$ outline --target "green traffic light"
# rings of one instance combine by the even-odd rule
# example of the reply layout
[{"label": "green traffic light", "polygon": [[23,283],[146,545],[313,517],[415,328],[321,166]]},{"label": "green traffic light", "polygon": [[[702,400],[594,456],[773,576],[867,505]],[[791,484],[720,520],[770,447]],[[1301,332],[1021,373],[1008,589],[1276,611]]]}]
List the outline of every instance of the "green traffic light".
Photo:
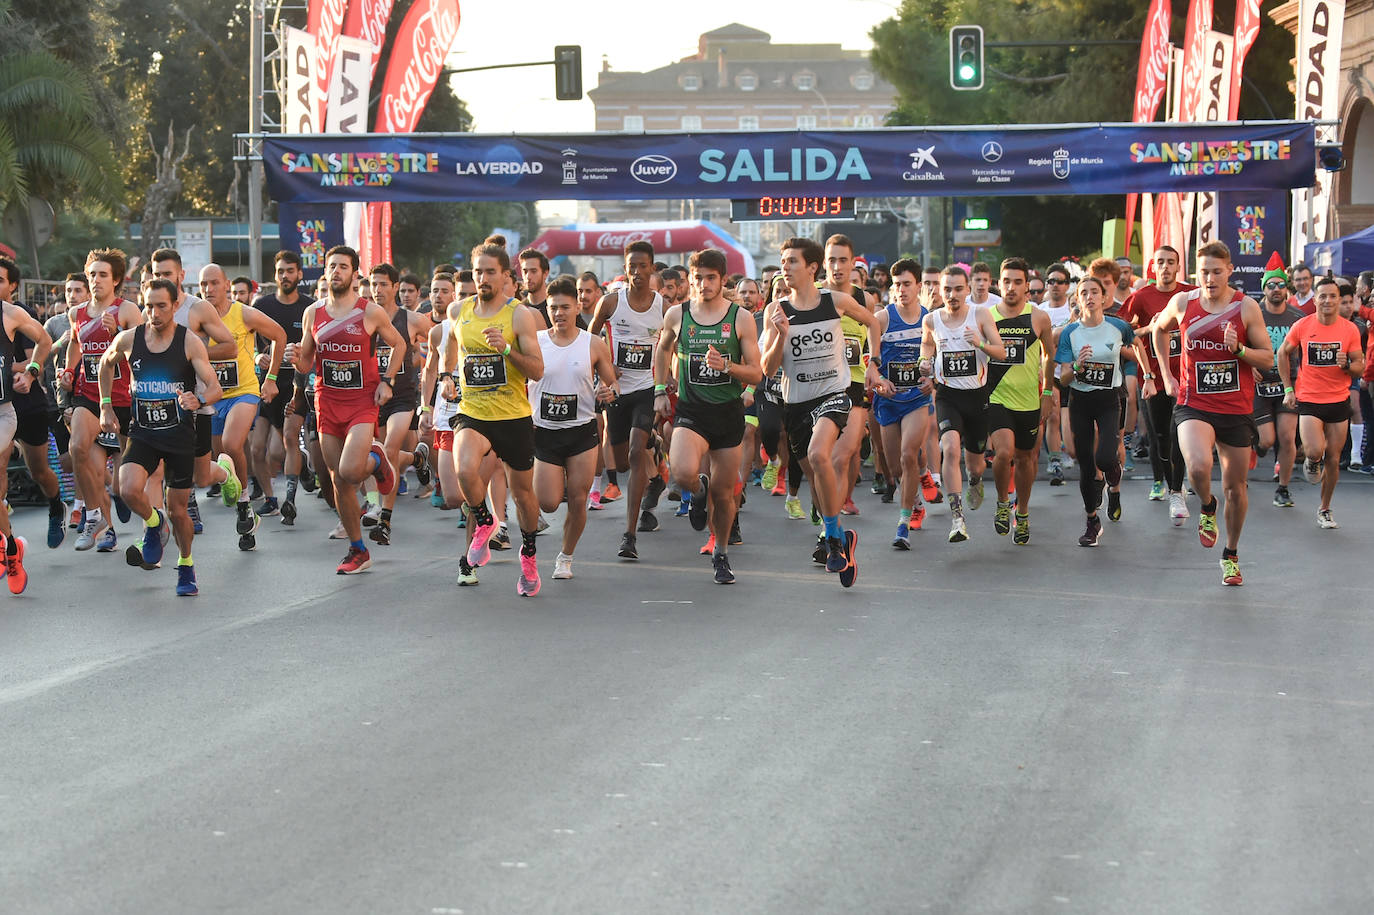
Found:
[{"label": "green traffic light", "polygon": [[970,64],[961,64],[958,71],[960,79],[967,82],[973,80],[976,75],[976,69]]}]

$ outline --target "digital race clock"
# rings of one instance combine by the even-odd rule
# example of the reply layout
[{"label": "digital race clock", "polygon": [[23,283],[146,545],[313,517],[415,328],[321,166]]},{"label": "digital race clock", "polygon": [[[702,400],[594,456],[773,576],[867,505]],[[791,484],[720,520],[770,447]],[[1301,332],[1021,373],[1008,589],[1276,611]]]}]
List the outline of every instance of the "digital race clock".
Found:
[{"label": "digital race clock", "polygon": [[855,217],[854,198],[835,196],[772,196],[766,197],[731,200],[731,218],[733,222],[752,221],[805,220],[821,219],[834,220],[851,219]]}]

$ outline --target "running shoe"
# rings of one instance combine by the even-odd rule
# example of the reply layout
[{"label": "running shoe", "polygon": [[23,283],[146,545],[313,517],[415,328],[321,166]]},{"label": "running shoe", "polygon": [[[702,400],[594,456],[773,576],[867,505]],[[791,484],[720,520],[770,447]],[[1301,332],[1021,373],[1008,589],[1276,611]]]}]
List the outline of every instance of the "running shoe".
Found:
[{"label": "running shoe", "polygon": [[193,533],[197,535],[202,534],[204,529],[203,524],[194,488],[189,495],[187,508],[193,527]]},{"label": "running shoe", "polygon": [[690,493],[679,493],[679,505],[673,517],[685,517],[689,514],[692,499]]},{"label": "running shoe", "polygon": [[437,487],[430,493],[429,500],[432,508],[441,509],[445,509],[445,499],[441,489]]},{"label": "running shoe", "polygon": [[414,449],[412,465],[416,474],[417,480],[422,487],[429,485],[432,478],[432,473],[429,462],[430,450],[428,443],[421,442]]},{"label": "running shoe", "polygon": [[236,532],[242,535],[255,532],[260,522],[248,501],[237,502]]},{"label": "running shoe", "polygon": [[660,528],[660,523],[652,511],[645,509],[641,513],[637,529],[640,532],[657,532]]},{"label": "running shoe", "polygon": [[1310,484],[1317,485],[1321,483],[1324,476],[1324,461],[1319,461],[1305,460],[1303,466],[1303,471],[1304,477]]},{"label": "running shoe", "polygon": [[254,533],[246,533],[239,536],[238,547],[241,551],[250,552],[256,549],[256,541]]},{"label": "running shoe", "polygon": [[1215,512],[1209,513],[1200,511],[1199,519],[1198,532],[1201,545],[1205,548],[1213,548],[1218,540],[1218,530]]},{"label": "running shoe", "polygon": [[361,515],[360,520],[363,527],[368,528],[374,527],[379,523],[381,516],[381,512],[380,505],[368,505]]},{"label": "running shoe", "polygon": [[255,501],[263,497],[264,493],[256,476],[249,476],[249,501]]},{"label": "running shoe", "polygon": [[743,540],[738,513],[734,519],[728,537],[728,546],[743,545]]},{"label": "running shoe", "polygon": [[714,579],[717,584],[731,584],[735,583],[735,577],[730,567],[727,554],[714,554],[712,560],[714,575]]},{"label": "running shoe", "polygon": [[844,555],[847,563],[844,569],[839,572],[839,577],[842,587],[849,588],[853,586],[858,576],[857,554],[858,538],[857,532],[851,528],[844,531],[845,539]]},{"label": "running shoe", "polygon": [[669,485],[667,492],[667,499],[671,502],[679,502],[682,498],[681,488],[677,482],[674,482]]},{"label": "running shoe", "polygon": [[520,559],[521,573],[517,583],[517,595],[524,597],[531,597],[538,594],[542,583],[539,575],[536,556],[528,556],[521,554]]},{"label": "running shoe", "polygon": [[1003,536],[1007,535],[1010,531],[1011,525],[1011,502],[997,501],[994,522],[994,527],[997,534]]},{"label": "running shoe", "polygon": [[345,527],[340,519],[328,535],[328,539],[333,540],[345,540],[349,538]]},{"label": "running shoe", "polygon": [[1149,501],[1164,501],[1167,496],[1167,492],[1165,485],[1162,481],[1155,481],[1150,489],[1148,497]]},{"label": "running shoe", "polygon": [[1123,472],[1133,472],[1135,469],[1135,463],[1132,451],[1128,445],[1126,450],[1124,463],[1123,464]]},{"label": "running shoe", "polygon": [[860,511],[854,503],[851,496],[845,502],[841,509],[841,514],[853,516],[859,515]]},{"label": "running shoe", "polygon": [[837,573],[846,568],[848,561],[844,553],[844,542],[843,538],[826,537],[826,572]]},{"label": "running shoe", "polygon": [[1272,504],[1276,507],[1293,507],[1295,503],[1287,487],[1280,486],[1276,489]]},{"label": "running shoe", "polygon": [[896,532],[892,541],[893,548],[900,551],[910,551],[909,526],[906,522],[899,522],[896,528]]},{"label": "running shoe", "polygon": [[11,593],[17,595],[22,594],[27,588],[28,576],[23,564],[27,541],[23,536],[14,536],[14,542],[16,549],[13,554],[8,553],[7,545],[3,563],[8,586]]},{"label": "running shoe", "polygon": [[77,508],[73,507],[68,522],[68,528],[78,530],[84,527],[86,510],[84,508]]},{"label": "running shoe", "polygon": [[777,483],[770,489],[770,495],[775,496],[788,496],[788,491],[785,471],[778,474]]},{"label": "running shoe", "polygon": [[307,466],[303,465],[298,476],[301,488],[308,493],[314,493],[318,487],[318,482],[315,473]]},{"label": "running shoe", "polygon": [[827,541],[823,533],[817,536],[816,545],[812,554],[812,559],[814,563],[822,565],[826,564],[828,553]]},{"label": "running shoe", "polygon": [[222,498],[222,485],[219,483],[213,483],[207,490],[206,494],[208,499]]},{"label": "running shoe", "polygon": [[910,530],[920,530],[926,517],[927,513],[926,509],[924,505],[917,505],[913,512],[909,526]]},{"label": "running shoe", "polygon": [[1171,492],[1169,496],[1170,514],[1173,526],[1177,527],[1181,527],[1188,518],[1189,514],[1184,493],[1180,492]]},{"label": "running shoe", "polygon": [[822,518],[817,507],[814,502],[812,502],[810,516],[812,524],[818,527],[822,525]]},{"label": "running shoe", "polygon": [[288,526],[293,526],[297,515],[297,509],[293,498],[286,498],[280,505],[281,524]]},{"label": "running shoe", "polygon": [[83,525],[75,543],[75,550],[80,551],[88,551],[96,545],[97,540],[109,527],[99,512],[87,512]]},{"label": "running shoe", "polygon": [[1333,517],[1331,510],[1318,510],[1318,528],[1328,530],[1340,529],[1340,525]]},{"label": "running shoe", "polygon": [[1109,520],[1113,522],[1120,522],[1122,515],[1122,506],[1121,493],[1118,491],[1111,491],[1109,490],[1107,494],[1107,502],[1108,506],[1107,513]]},{"label": "running shoe", "polygon": [[700,488],[703,495],[699,498],[693,498],[689,513],[689,520],[693,529],[700,532],[706,528],[708,512],[708,499],[705,494],[708,490],[709,482],[707,474],[698,474]]},{"label": "running shoe", "polygon": [[496,523],[494,517],[490,517],[487,523],[478,522],[473,532],[473,538],[466,554],[467,562],[475,568],[483,566],[490,560],[490,541],[496,530]]},{"label": "running shoe", "polygon": [[891,504],[894,500],[897,487],[896,483],[888,480],[883,491],[880,496],[880,501],[885,504]]},{"label": "running shoe", "polygon": [[553,580],[567,580],[573,578],[572,565],[573,557],[561,552],[556,555],[555,565],[555,569],[552,576]]},{"label": "running shoe", "polygon": [[661,476],[655,475],[649,479],[641,505],[641,510],[651,510],[657,506],[664,491],[667,487]]},{"label": "running shoe", "polygon": [[51,550],[59,547],[65,538],[65,521],[69,508],[65,503],[57,514],[50,513],[47,540],[47,545]]},{"label": "running shoe", "polygon": [[405,495],[409,490],[407,478],[402,474],[398,476],[397,491],[397,495]]},{"label": "running shoe", "polygon": [[872,494],[881,495],[886,491],[887,485],[884,475],[881,473],[875,473],[870,490]]},{"label": "running shoe", "polygon": [[257,514],[264,517],[270,517],[280,514],[280,504],[277,498],[273,497],[269,497],[263,501],[262,505],[257,510]]},{"label": "running shoe", "polygon": [[1049,463],[1049,484],[1052,486],[1063,486],[1065,481],[1062,461],[1057,457],[1051,459]]},{"label": "running shoe", "polygon": [[1223,557],[1220,561],[1220,565],[1222,570],[1222,581],[1224,585],[1231,586],[1239,586],[1243,584],[1243,579],[1239,567],[1238,558]]},{"label": "running shoe", "polygon": [[751,469],[748,482],[748,485],[757,487],[761,485],[763,469],[760,467],[756,466]]},{"label": "running shoe", "polygon": [[479,583],[475,570],[467,561],[465,556],[459,558],[459,570],[457,578],[457,583],[459,587],[477,586]]},{"label": "running shoe", "polygon": [[113,552],[117,546],[117,538],[115,530],[111,527],[107,527],[104,533],[96,545],[96,551],[104,553]]},{"label": "running shoe", "polygon": [[178,565],[177,570],[177,581],[175,592],[177,596],[197,596],[199,592],[193,565]]},{"label": "running shoe", "polygon": [[1078,539],[1078,544],[1082,547],[1096,547],[1099,542],[1102,529],[1102,524],[1100,519],[1096,514],[1087,518],[1086,526],[1084,534]]},{"label": "running shoe", "polygon": [[369,539],[380,545],[390,545],[391,541],[391,524],[387,521],[383,520],[369,532]]},{"label": "running shoe", "polygon": [[952,515],[951,520],[951,528],[948,537],[949,543],[958,543],[968,540],[968,535],[966,522],[962,512],[957,512]]},{"label": "running shoe", "polygon": [[133,544],[127,547],[125,551],[126,563],[129,567],[138,568],[145,568],[149,569],[156,568],[156,566],[145,566],[143,560],[143,539],[140,539]]},{"label": "running shoe", "polygon": [[1017,545],[1028,545],[1030,541],[1029,516],[1028,514],[1017,513],[1015,519],[1015,528],[1013,536],[1013,542]]},{"label": "running shoe", "polygon": [[623,535],[618,552],[620,558],[632,560],[638,560],[636,536],[628,532]]},{"label": "running shoe", "polygon": [[714,554],[715,548],[715,541],[714,534],[710,534],[707,541],[699,551],[699,554],[708,556]]},{"label": "running shoe", "polygon": [[384,495],[390,494],[395,488],[397,478],[395,469],[388,458],[382,445],[374,441],[370,449],[370,453],[378,458],[377,466],[372,473],[376,480],[379,494]]},{"label": "running shoe", "polygon": [[598,490],[590,490],[588,497],[588,510],[595,511],[603,510],[601,499],[601,492]]},{"label": "running shoe", "polygon": [[342,575],[357,574],[370,568],[370,555],[368,550],[350,546],[344,559],[337,568],[336,573]]},{"label": "running shoe", "polygon": [[602,499],[603,502],[613,502],[622,497],[622,492],[619,486],[614,482],[609,484],[603,492]]},{"label": "running shoe", "polygon": [[921,474],[920,482],[923,497],[926,502],[937,503],[940,492],[938,487],[932,475],[928,470]]},{"label": "running shoe", "polygon": [[506,525],[502,522],[489,542],[491,549],[498,551],[504,551],[511,548],[511,542]]},{"label": "running shoe", "polygon": [[162,558],[166,535],[170,534],[170,525],[169,521],[162,512],[158,511],[158,524],[151,527],[145,527],[141,550],[142,565],[149,569],[159,567]]},{"label": "running shoe", "polygon": [[537,518],[536,529],[536,535],[541,535],[548,530],[550,525],[546,518],[540,513]]},{"label": "running shoe", "polygon": [[[779,477],[779,465],[772,462],[769,462],[762,472],[760,483],[761,489],[772,491],[777,486]],[[775,495],[779,493],[774,492]]]},{"label": "running shoe", "polygon": [[112,503],[117,517],[121,523],[128,523],[132,516],[131,510],[118,495],[112,495]]},{"label": "running shoe", "polygon": [[237,502],[242,490],[242,485],[235,472],[234,465],[231,457],[226,453],[221,453],[218,457],[216,462],[226,473],[226,480],[221,484],[217,484],[207,495],[212,498],[215,494],[214,489],[218,487],[218,494],[226,507],[231,507]]},{"label": "running shoe", "polygon": [[789,496],[785,501],[785,512],[789,520],[804,520],[806,516],[802,507],[799,497],[793,496]]}]

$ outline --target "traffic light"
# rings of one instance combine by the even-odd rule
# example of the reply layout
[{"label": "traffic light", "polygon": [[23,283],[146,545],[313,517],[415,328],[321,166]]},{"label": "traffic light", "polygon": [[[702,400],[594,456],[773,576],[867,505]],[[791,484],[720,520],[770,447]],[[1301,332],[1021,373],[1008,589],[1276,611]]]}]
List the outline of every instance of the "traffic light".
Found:
[{"label": "traffic light", "polygon": [[984,84],[984,36],[982,27],[977,25],[959,25],[951,28],[949,32],[950,46],[950,85],[955,90],[980,90]]},{"label": "traffic light", "polygon": [[580,46],[555,46],[554,53],[556,92],[555,96],[557,100],[579,100],[583,97],[582,82],[582,67],[581,60],[582,50]]}]

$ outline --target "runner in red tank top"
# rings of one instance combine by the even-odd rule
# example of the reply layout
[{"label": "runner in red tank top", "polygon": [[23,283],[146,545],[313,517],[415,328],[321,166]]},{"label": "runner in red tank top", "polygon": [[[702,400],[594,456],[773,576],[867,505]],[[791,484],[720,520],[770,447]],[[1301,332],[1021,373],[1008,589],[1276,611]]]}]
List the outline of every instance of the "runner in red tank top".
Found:
[{"label": "runner in red tank top", "polygon": [[[70,310],[72,331],[67,353],[66,369],[58,380],[62,387],[74,391],[70,449],[78,492],[88,508],[85,523],[77,538],[76,549],[84,551],[96,546],[101,553],[115,550],[117,543],[111,521],[111,499],[106,487],[110,481],[116,501],[120,496],[118,475],[111,481],[106,470],[107,448],[96,441],[101,432],[98,375],[100,357],[120,331],[140,325],[143,317],[138,304],[116,296],[125,279],[126,255],[116,249],[100,249],[88,253],[86,271],[91,298],[83,308]],[[130,413],[129,366],[121,361],[110,399],[121,426],[117,442],[110,450],[121,451],[128,431]],[[118,501],[122,520],[128,521],[128,510]]]},{"label": "runner in red tank top", "polygon": [[[396,472],[374,436],[379,406],[391,398],[395,374],[404,363],[407,342],[378,304],[361,299],[353,289],[360,262],[356,250],[338,245],[327,252],[325,273],[328,283],[328,297],[310,306],[304,317],[301,344],[287,346],[286,361],[298,368],[313,365],[316,373],[316,408],[323,456],[334,481],[336,508],[351,545],[348,553],[337,569],[338,574],[353,574],[370,568],[370,555],[363,542],[357,488],[368,475],[377,477],[379,493],[388,494],[396,484]],[[380,378],[371,340],[374,333],[393,351],[388,375]]]},{"label": "runner in red tank top", "polygon": [[1173,418],[1190,483],[1202,501],[1198,527],[1201,544],[1210,548],[1217,542],[1217,501],[1211,491],[1212,451],[1214,444],[1221,460],[1223,486],[1227,499],[1225,521],[1227,540],[1221,560],[1223,584],[1242,585],[1237,548],[1247,509],[1246,477],[1257,436],[1253,415],[1254,369],[1272,365],[1272,347],[1258,303],[1228,287],[1232,267],[1229,249],[1218,241],[1199,248],[1196,267],[1201,289],[1175,295],[1154,323],[1153,342],[1156,352],[1166,352],[1170,332],[1177,328],[1182,331],[1181,379],[1176,378],[1167,359],[1158,365],[1167,395],[1178,396]]}]

